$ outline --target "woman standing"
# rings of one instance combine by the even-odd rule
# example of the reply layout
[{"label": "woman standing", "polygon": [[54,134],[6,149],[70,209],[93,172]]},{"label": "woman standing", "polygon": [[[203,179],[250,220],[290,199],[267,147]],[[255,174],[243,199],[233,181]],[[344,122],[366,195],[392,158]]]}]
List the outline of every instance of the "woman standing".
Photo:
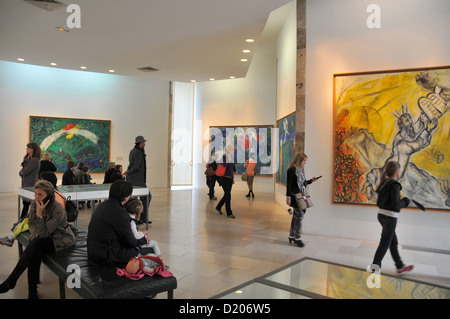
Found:
[{"label": "woman standing", "polygon": [[[21,164],[22,168],[19,173],[22,179],[21,186],[24,187],[33,187],[38,180],[39,179],[40,163],[41,150],[39,145],[36,143],[27,143],[26,153]],[[23,219],[26,215],[30,206],[30,202],[23,199],[23,208],[21,214],[20,219]]]},{"label": "woman standing", "polygon": [[247,183],[249,191],[246,197],[248,197],[252,196],[253,199],[255,196],[253,192],[253,182],[255,174],[256,160],[254,159],[254,155],[252,152],[249,159],[245,162],[244,167],[246,169],[247,175]]},{"label": "woman standing", "polygon": [[410,203],[410,199],[405,197],[401,199],[400,192],[402,188],[400,183],[396,181],[400,175],[400,163],[393,161],[391,161],[386,164],[385,169],[381,176],[380,182],[375,190],[378,194],[377,205],[379,207],[378,216],[378,220],[382,227],[382,232],[380,242],[375,254],[371,268],[373,270],[381,270],[381,263],[388,249],[389,249],[396,266],[398,275],[402,275],[412,270],[413,266],[411,265],[405,266],[400,257],[398,250],[398,241],[395,230],[397,223],[399,213],[401,208],[407,207]]},{"label": "woman standing", "polygon": [[42,259],[45,253],[66,248],[75,243],[75,237],[67,222],[66,214],[62,205],[58,203],[55,199],[54,187],[49,181],[42,180],[37,182],[34,188],[35,192],[35,200],[31,203],[28,223],[31,235],[29,243],[25,250],[22,254],[16,266],[10,275],[0,286],[0,293],[4,293],[15,287],[17,281],[23,272],[28,268],[28,275],[29,299],[37,299],[37,284],[39,281],[39,272]]},{"label": "woman standing", "polygon": [[294,242],[297,246],[301,247],[305,246],[301,239],[301,235],[302,223],[306,210],[300,210],[297,204],[295,195],[305,190],[306,186],[317,180],[315,177],[309,180],[306,180],[304,168],[307,161],[307,156],[301,152],[295,154],[293,161],[288,166],[287,174],[286,203],[294,209],[292,217],[289,235],[289,243]]}]

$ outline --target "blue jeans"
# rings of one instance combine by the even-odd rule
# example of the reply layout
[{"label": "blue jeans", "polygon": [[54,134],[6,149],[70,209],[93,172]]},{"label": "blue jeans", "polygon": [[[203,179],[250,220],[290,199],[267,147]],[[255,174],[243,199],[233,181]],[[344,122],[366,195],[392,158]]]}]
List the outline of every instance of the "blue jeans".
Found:
[{"label": "blue jeans", "polygon": [[381,263],[388,249],[389,249],[397,269],[401,269],[404,265],[400,257],[398,250],[398,242],[397,237],[395,231],[397,223],[397,218],[392,217],[381,214],[378,214],[378,220],[382,227],[382,232],[380,242],[375,254],[372,264],[378,265],[381,269]]}]

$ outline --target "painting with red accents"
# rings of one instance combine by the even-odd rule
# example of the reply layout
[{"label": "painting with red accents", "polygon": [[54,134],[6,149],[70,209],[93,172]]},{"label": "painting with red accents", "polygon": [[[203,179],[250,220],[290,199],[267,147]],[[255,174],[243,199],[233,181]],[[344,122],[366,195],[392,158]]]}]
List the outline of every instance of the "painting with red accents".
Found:
[{"label": "painting with red accents", "polygon": [[34,142],[40,145],[42,155],[46,153],[50,154],[53,162],[57,168],[57,173],[63,173],[67,168],[67,162],[71,160],[75,162],[76,166],[80,161],[89,167],[91,173],[102,173],[105,171],[110,159],[110,139],[111,121],[105,120],[67,118],[36,116],[30,116],[30,142]]}]

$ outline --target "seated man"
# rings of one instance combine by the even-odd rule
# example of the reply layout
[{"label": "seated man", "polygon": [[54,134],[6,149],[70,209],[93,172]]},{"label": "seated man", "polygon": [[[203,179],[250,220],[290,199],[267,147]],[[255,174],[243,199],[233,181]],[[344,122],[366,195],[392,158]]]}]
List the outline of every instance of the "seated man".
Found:
[{"label": "seated man", "polygon": [[88,229],[87,247],[88,253],[88,259],[90,263],[100,265],[107,265],[122,266],[127,264],[131,257],[137,257],[139,252],[136,248],[147,243],[146,238],[136,239],[131,231],[129,215],[123,206],[131,197],[133,189],[133,185],[129,182],[118,180],[111,185],[109,192],[109,198],[97,206],[92,216]]}]

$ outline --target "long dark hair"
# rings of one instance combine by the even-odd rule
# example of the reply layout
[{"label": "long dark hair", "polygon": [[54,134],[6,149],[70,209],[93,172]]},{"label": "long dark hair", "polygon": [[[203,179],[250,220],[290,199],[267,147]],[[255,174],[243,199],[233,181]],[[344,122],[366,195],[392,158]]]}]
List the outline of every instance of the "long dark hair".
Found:
[{"label": "long dark hair", "polygon": [[27,148],[29,148],[33,149],[33,152],[32,157],[36,157],[40,159],[41,155],[41,149],[39,145],[36,143],[32,142],[27,144]]},{"label": "long dark hair", "polygon": [[385,183],[388,178],[392,178],[392,177],[399,168],[400,170],[400,165],[398,162],[394,161],[388,161],[390,162],[386,163],[384,170],[381,176],[380,181],[378,185],[375,190],[375,192],[378,192],[383,184]]}]

